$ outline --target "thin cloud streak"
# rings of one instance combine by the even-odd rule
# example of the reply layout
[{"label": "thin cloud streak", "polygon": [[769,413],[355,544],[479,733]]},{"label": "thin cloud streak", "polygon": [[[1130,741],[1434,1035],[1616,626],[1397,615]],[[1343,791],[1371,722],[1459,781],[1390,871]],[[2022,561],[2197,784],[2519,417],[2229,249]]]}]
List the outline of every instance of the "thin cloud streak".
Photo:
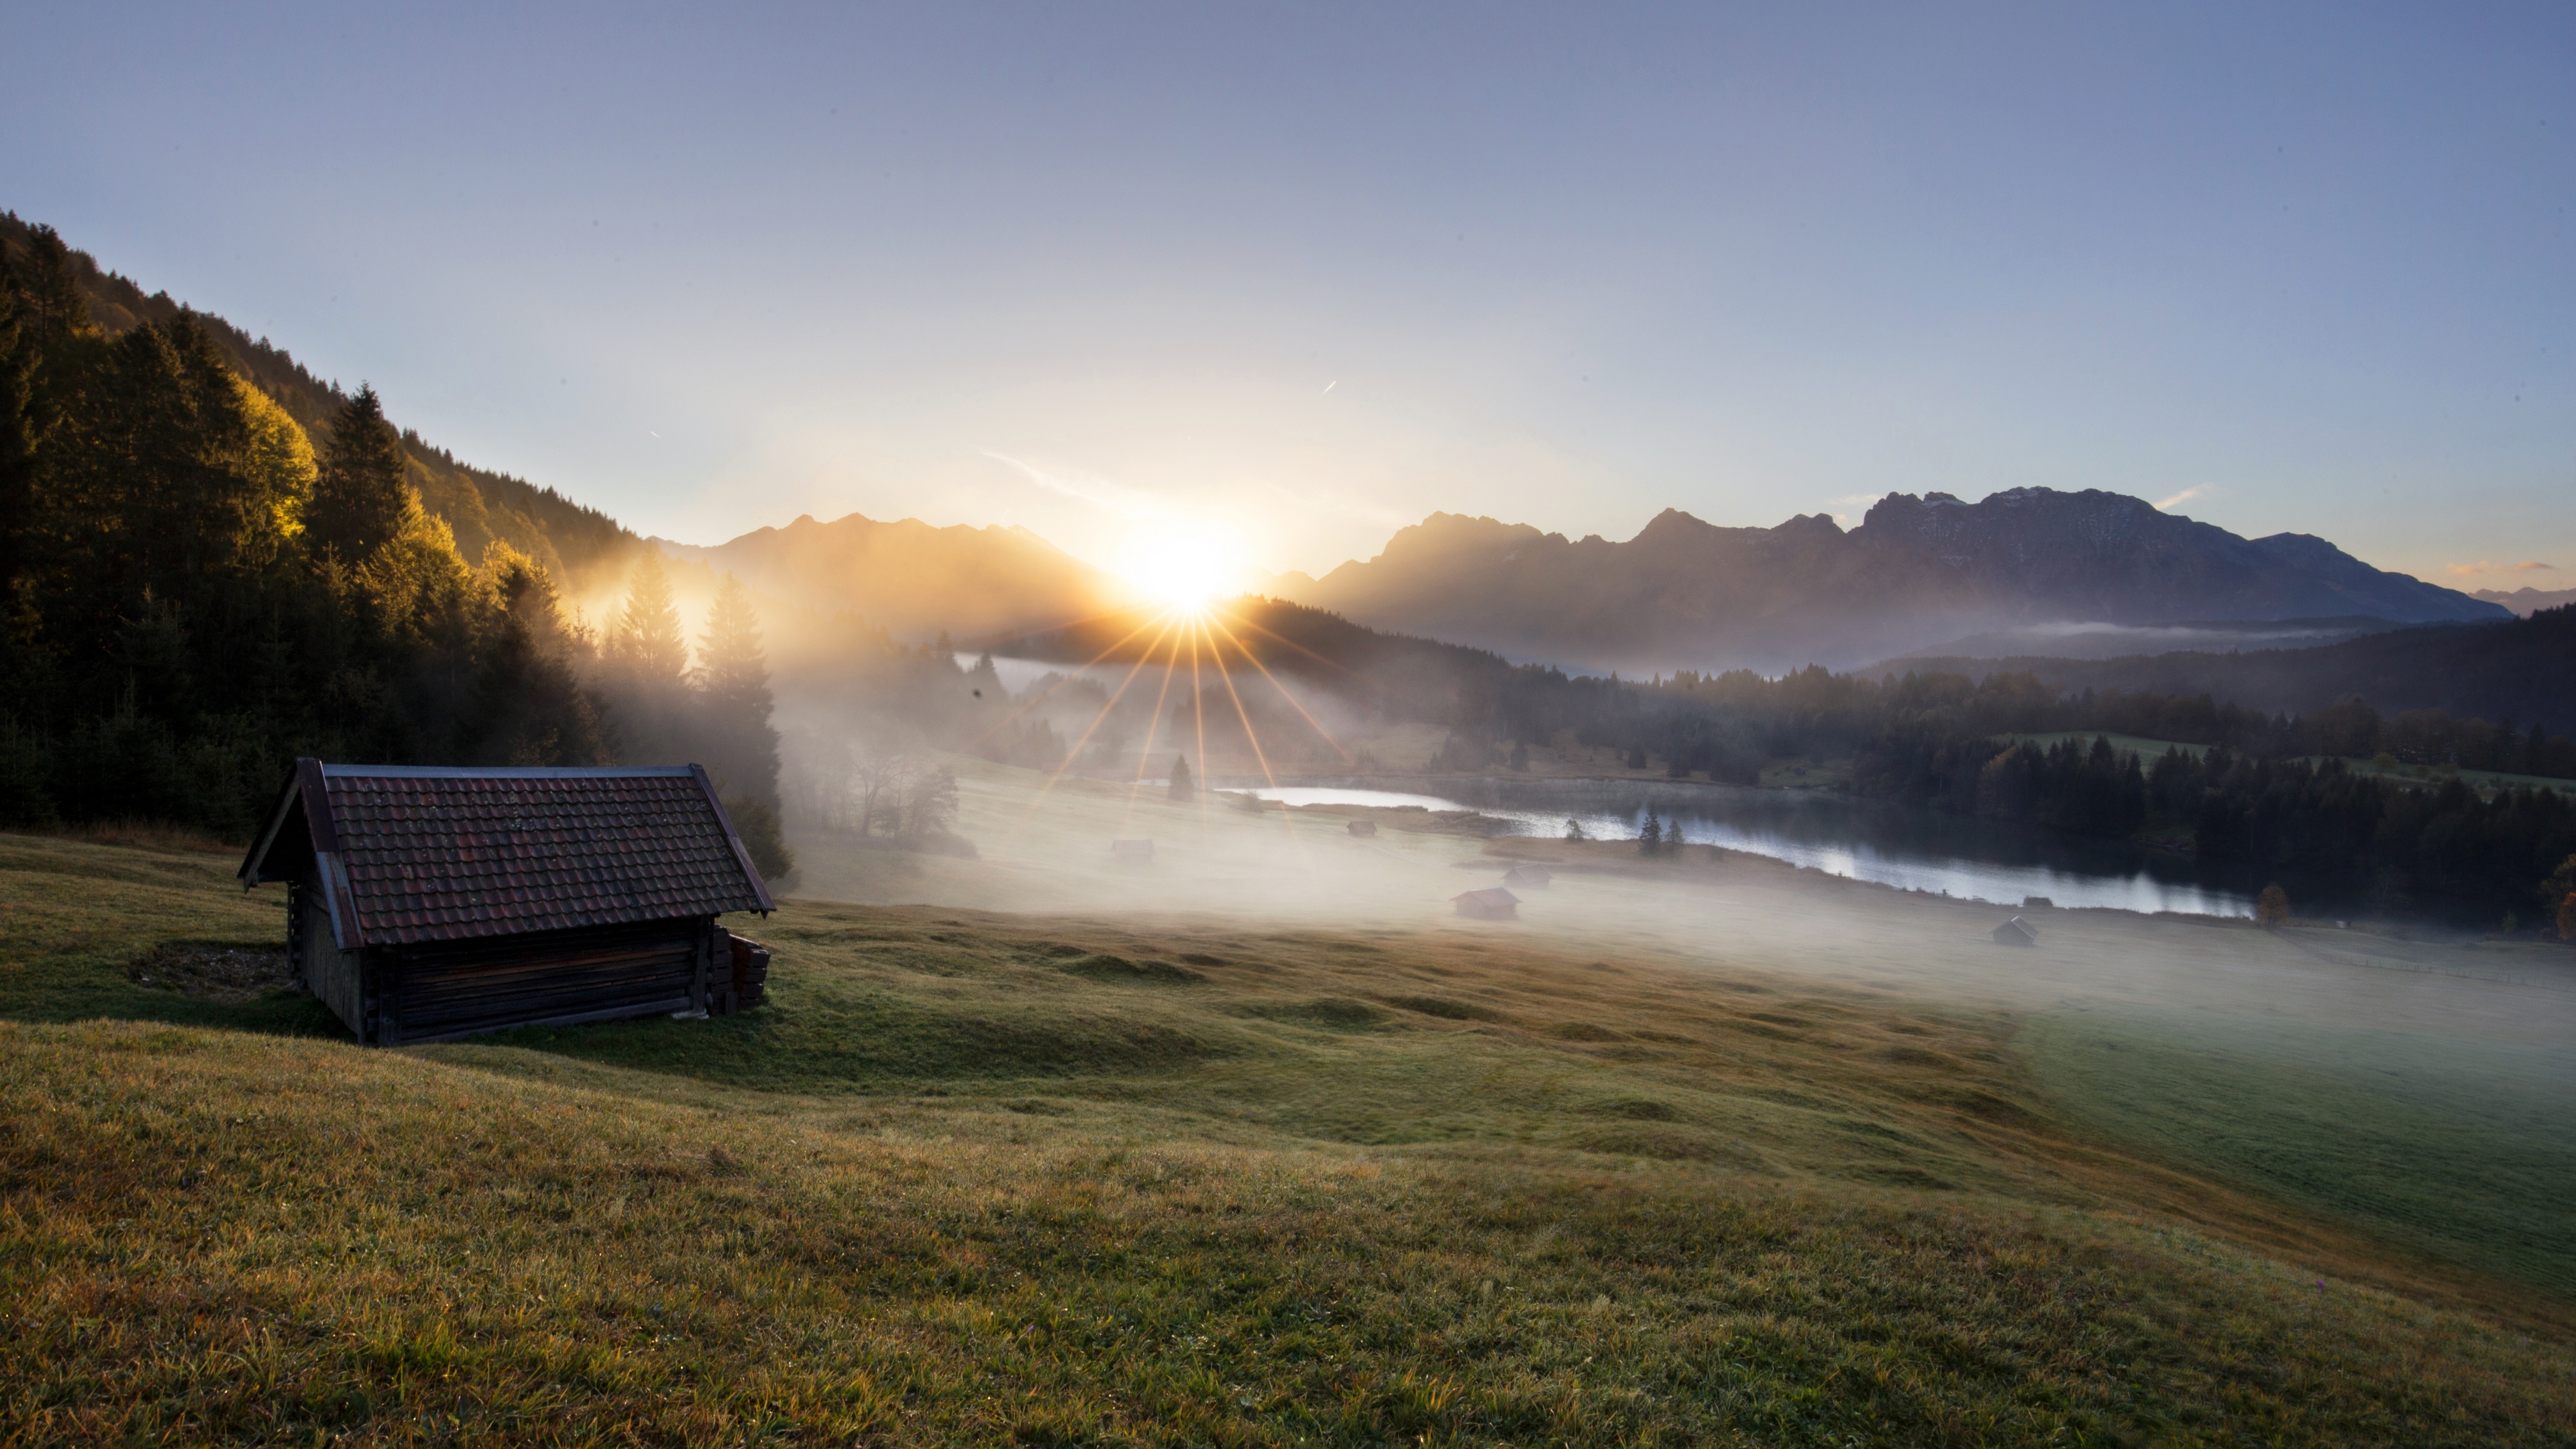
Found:
[{"label": "thin cloud streak", "polygon": [[1042,468],[1004,453],[984,450],[983,454],[1020,472],[1033,484],[1121,518],[1133,520],[1152,518],[1165,510],[1148,495],[1091,474],[1068,474]]},{"label": "thin cloud streak", "polygon": [[2453,576],[2472,577],[2490,573],[2525,573],[2539,571],[2557,571],[2554,565],[2536,560],[2504,565],[2482,560],[2473,564],[2452,564],[2447,567],[2447,572]]}]

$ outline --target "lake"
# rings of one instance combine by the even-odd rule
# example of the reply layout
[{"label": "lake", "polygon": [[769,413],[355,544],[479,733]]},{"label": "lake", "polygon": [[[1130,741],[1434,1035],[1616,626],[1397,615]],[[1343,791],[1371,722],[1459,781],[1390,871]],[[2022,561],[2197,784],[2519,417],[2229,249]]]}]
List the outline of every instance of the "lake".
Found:
[{"label": "lake", "polygon": [[1685,841],[1763,855],[1848,878],[2012,906],[2039,895],[2064,908],[2091,907],[2232,917],[2254,915],[2252,895],[2188,861],[2155,857],[2135,847],[1977,821],[1836,795],[1706,784],[1586,780],[1427,780],[1418,794],[1332,780],[1253,789],[1252,793],[1289,804],[1414,805],[1433,810],[1468,809],[1514,822],[1524,834],[1562,836],[1570,819],[1592,838],[1635,839],[1650,810]]}]

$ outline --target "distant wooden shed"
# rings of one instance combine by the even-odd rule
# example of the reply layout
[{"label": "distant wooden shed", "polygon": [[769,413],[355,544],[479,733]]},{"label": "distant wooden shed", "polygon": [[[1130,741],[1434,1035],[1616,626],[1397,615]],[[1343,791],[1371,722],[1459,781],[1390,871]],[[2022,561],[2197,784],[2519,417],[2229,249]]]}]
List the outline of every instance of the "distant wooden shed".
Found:
[{"label": "distant wooden shed", "polygon": [[2017,916],[1995,927],[1991,934],[1994,941],[1999,944],[2021,947],[2035,947],[2038,933],[2021,917]]},{"label": "distant wooden shed", "polygon": [[1148,838],[1113,839],[1111,846],[1113,856],[1120,864],[1137,865],[1150,864],[1154,858],[1154,841]]},{"label": "distant wooden shed", "polygon": [[716,924],[722,913],[775,910],[775,904],[701,767],[513,769],[354,765],[300,759],[238,872],[244,887],[286,881],[290,955],[298,982],[324,1001],[362,1041],[384,1045],[448,1039],[515,1026],[567,1024],[698,1010],[719,1014],[757,996],[768,953]]},{"label": "distant wooden shed", "polygon": [[1370,819],[1352,819],[1347,822],[1346,829],[1348,834],[1355,837],[1374,837],[1378,832],[1377,822]]},{"label": "distant wooden shed", "polygon": [[1525,889],[1548,889],[1552,881],[1552,874],[1545,866],[1534,863],[1524,863],[1515,866],[1503,876],[1504,886]]},{"label": "distant wooden shed", "polygon": [[1457,914],[1468,918],[1494,920],[1517,919],[1518,899],[1510,890],[1497,887],[1467,891],[1452,898]]}]

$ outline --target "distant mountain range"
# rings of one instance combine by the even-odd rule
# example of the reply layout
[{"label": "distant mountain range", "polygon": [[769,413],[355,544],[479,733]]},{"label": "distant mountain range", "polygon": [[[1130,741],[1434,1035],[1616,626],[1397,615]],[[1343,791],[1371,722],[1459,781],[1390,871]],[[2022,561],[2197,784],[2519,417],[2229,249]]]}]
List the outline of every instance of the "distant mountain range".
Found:
[{"label": "distant mountain range", "polygon": [[1793,518],[1773,528],[1722,528],[1668,509],[1626,543],[1545,533],[1534,527],[1442,513],[1398,532],[1378,557],[1344,564],[1318,580],[1296,573],[1268,579],[1267,592],[1378,628],[1489,648],[1515,659],[1630,672],[1741,667],[1775,670],[1817,663],[1844,668],[1983,632],[2055,623],[2134,625],[2358,617],[2404,623],[2506,620],[2506,607],[2359,562],[2319,537],[2287,533],[2251,540],[2117,493],[2018,487],[1972,504],[1945,493],[1887,495],[1848,533],[1823,514]]},{"label": "distant mountain range", "polygon": [[2546,591],[2525,587],[2513,591],[2481,590],[2472,591],[2470,597],[2497,604],[2522,617],[2528,617],[2540,610],[2562,607],[2576,602],[2576,589]]}]

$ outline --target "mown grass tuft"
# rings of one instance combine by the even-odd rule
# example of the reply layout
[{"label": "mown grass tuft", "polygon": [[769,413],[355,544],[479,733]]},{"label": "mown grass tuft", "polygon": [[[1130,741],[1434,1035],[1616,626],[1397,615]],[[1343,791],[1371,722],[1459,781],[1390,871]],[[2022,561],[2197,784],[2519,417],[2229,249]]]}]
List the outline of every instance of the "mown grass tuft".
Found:
[{"label": "mown grass tuft", "polygon": [[1134,960],[1097,952],[1064,963],[1057,968],[1065,973],[1102,981],[1148,984],[1194,984],[1208,979],[1200,972],[1159,959]]}]

